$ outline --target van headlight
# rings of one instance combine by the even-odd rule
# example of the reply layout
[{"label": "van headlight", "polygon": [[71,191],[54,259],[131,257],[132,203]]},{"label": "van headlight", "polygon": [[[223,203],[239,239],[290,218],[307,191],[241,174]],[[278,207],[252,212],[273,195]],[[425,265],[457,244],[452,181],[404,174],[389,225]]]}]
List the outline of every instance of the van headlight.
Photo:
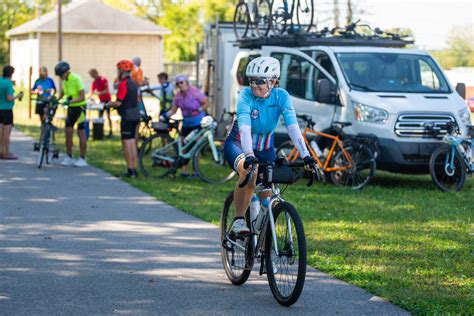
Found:
[{"label": "van headlight", "polygon": [[459,114],[458,112],[461,121],[464,125],[468,125],[471,124],[471,115],[468,109],[466,108],[461,110],[460,109]]},{"label": "van headlight", "polygon": [[358,103],[357,102],[354,106],[354,112],[356,120],[361,121],[374,123],[383,124],[387,122],[388,118],[389,115],[387,111]]}]

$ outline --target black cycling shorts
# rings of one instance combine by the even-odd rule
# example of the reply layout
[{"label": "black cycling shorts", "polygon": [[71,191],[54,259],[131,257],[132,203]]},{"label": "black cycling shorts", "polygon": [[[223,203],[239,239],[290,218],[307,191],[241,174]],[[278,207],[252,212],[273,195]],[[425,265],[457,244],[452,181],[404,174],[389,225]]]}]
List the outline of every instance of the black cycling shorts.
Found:
[{"label": "black cycling shorts", "polygon": [[136,135],[136,127],[138,126],[139,122],[140,121],[132,121],[122,120],[121,123],[121,139],[123,140],[134,139]]},{"label": "black cycling shorts", "polygon": [[35,114],[42,116],[43,116],[45,112],[47,105],[47,103],[43,102],[38,102],[36,103]]},{"label": "black cycling shorts", "polygon": [[67,127],[74,127],[77,121],[77,126],[78,130],[84,130],[85,128],[85,108],[80,106],[75,106],[77,107],[68,107],[67,111],[66,126]]},{"label": "black cycling shorts", "polygon": [[0,124],[7,125],[13,125],[13,110],[0,110]]}]

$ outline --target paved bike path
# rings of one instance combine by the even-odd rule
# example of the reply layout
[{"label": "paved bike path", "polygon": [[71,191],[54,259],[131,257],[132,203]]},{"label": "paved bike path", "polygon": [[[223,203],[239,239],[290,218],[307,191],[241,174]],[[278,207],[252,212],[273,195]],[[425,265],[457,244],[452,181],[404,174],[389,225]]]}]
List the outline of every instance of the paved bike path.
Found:
[{"label": "paved bike path", "polygon": [[309,269],[303,294],[298,302],[290,308],[280,307],[272,296],[265,276],[260,277],[255,269],[246,285],[233,287],[226,278],[220,260],[218,228],[167,205],[94,167],[80,169],[48,166],[38,170],[35,165],[36,154],[32,152],[33,140],[14,130],[12,137],[12,151],[21,157],[18,161],[0,160],[0,315],[95,315],[220,314],[224,315],[241,314],[264,315],[280,313],[303,315],[402,315],[408,313],[361,289],[330,277],[313,269]]}]

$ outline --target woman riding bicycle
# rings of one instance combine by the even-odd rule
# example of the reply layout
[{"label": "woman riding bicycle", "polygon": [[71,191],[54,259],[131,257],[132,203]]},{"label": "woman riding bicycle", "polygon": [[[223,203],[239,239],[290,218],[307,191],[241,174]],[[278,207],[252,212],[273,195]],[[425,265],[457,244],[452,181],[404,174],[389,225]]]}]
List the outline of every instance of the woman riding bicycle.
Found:
[{"label": "woman riding bicycle", "polygon": [[[235,188],[234,197],[236,213],[231,229],[235,235],[249,234],[249,230],[244,219],[245,212],[249,206],[255,188],[257,176],[253,177],[253,182],[241,189],[238,184],[245,179],[251,166],[260,163],[273,163],[276,159],[274,144],[274,131],[279,121],[280,115],[283,115],[285,125],[292,141],[299,151],[307,167],[312,168],[315,162],[309,153],[298,125],[295,111],[288,93],[285,89],[275,87],[280,74],[280,64],[277,59],[270,57],[258,57],[247,64],[246,74],[250,82],[250,87],[243,89],[239,95],[237,106],[237,117],[224,145],[224,154],[227,161],[239,175],[239,180]],[[269,190],[264,190],[260,195],[261,200],[272,195]]]}]

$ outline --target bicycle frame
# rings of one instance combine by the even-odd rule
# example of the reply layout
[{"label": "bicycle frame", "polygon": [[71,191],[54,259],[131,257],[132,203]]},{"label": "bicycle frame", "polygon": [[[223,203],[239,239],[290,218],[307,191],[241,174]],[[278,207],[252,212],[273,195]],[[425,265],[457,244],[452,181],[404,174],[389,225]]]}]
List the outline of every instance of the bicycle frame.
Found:
[{"label": "bicycle frame", "polygon": [[161,155],[157,152],[165,148],[172,146],[178,146],[178,156],[185,159],[191,159],[195,153],[199,146],[208,141],[215,161],[219,161],[218,153],[216,148],[214,142],[213,128],[206,128],[201,130],[192,137],[186,144],[182,145],[181,137],[179,137],[172,142],[161,148],[158,148],[152,155],[153,158],[157,158],[161,160],[173,162],[174,158],[169,156]]},{"label": "bicycle frame", "polygon": [[[306,145],[311,154],[315,159],[318,165],[323,171],[328,172],[343,171],[351,169],[353,166],[353,161],[351,155],[343,148],[343,144],[339,136],[316,131],[306,127],[303,133],[303,137]],[[311,146],[308,140],[307,135],[308,133],[318,135],[332,140],[332,144],[329,151],[328,156],[325,158],[324,163],[321,161]],[[335,151],[337,145],[338,146],[349,163],[347,166],[335,167],[328,167],[330,161]],[[294,161],[298,158],[300,154],[295,145],[287,158],[290,161]]]},{"label": "bicycle frame", "polygon": [[[460,157],[462,157],[462,160],[466,168],[469,172],[474,172],[474,166],[468,161],[466,156],[461,154],[456,146],[462,145],[463,142],[467,142],[470,147],[472,143],[472,140],[462,138],[462,137],[449,136],[444,139],[450,146],[450,150],[451,154],[446,156],[445,169],[446,174],[450,175],[451,177],[454,173],[455,168],[454,164],[455,152],[458,152]],[[452,170],[451,173],[447,171]]]},{"label": "bicycle frame", "polygon": [[[285,201],[280,195],[280,191],[278,187],[273,183],[271,189],[273,193],[269,204],[267,213],[263,219],[264,224],[262,230],[258,234],[254,232],[252,225],[251,226],[252,239],[251,240],[252,244],[253,256],[254,258],[260,256],[264,249],[264,243],[265,237],[268,227],[269,222],[274,246],[274,250],[277,256],[280,256],[278,249],[278,243],[276,235],[276,231],[273,214],[273,207],[276,203]],[[244,247],[227,236],[227,240],[236,247],[242,251],[246,251]],[[290,222],[287,216],[286,222],[289,234],[291,240],[293,239],[293,235]],[[262,185],[257,185],[254,191],[257,194],[261,192],[265,189]]]}]

